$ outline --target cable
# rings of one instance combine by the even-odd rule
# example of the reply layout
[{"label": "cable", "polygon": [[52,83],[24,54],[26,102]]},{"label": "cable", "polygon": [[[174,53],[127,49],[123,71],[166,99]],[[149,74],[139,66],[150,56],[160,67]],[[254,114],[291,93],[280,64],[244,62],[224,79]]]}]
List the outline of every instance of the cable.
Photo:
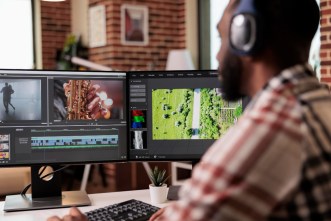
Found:
[{"label": "cable", "polygon": [[[41,177],[39,178],[42,179],[46,177],[54,174],[61,171],[66,168],[70,166],[71,165],[66,165],[68,166],[64,166],[60,168]],[[31,183],[29,184],[25,187],[24,188],[21,192],[20,195],[24,197],[25,197],[25,195],[28,190],[31,186],[32,185]],[[43,166],[41,171],[37,174],[40,176],[45,170],[47,166]]]}]

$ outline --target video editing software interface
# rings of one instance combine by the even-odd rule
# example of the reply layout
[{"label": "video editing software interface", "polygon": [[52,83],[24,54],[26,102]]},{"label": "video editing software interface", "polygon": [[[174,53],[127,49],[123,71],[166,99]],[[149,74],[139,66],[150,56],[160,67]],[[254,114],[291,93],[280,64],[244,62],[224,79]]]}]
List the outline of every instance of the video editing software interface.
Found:
[{"label": "video editing software interface", "polygon": [[67,163],[117,161],[125,161],[127,157],[126,92],[126,74],[121,72],[92,72],[46,71],[0,70],[0,97],[2,101],[0,105],[0,166],[44,164],[50,163]]},{"label": "video editing software interface", "polygon": [[128,101],[129,111],[128,116],[129,154],[129,158],[133,160],[199,160],[213,142],[222,136],[237,120],[242,113],[243,108],[242,101],[234,102],[228,102],[222,99],[217,76],[217,71],[169,71],[165,72],[131,72],[127,74],[128,90]]}]

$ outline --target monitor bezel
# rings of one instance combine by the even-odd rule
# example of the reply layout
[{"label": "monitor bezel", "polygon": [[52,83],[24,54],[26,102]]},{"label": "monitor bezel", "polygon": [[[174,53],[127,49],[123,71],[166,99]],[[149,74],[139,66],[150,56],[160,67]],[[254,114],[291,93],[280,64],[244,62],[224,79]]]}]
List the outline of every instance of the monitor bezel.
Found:
[{"label": "monitor bezel", "polygon": [[[158,70],[154,71],[131,71],[127,72],[127,78],[126,76],[127,84],[127,93],[126,91],[127,97],[127,108],[128,106],[127,115],[127,128],[128,142],[127,140],[128,148],[128,152],[127,150],[128,156],[128,161],[133,162],[175,162],[179,161],[186,162],[192,161],[190,162],[196,162],[200,161],[200,160],[204,154],[203,153],[200,157],[192,158],[170,158],[164,159],[160,158],[152,159],[154,158],[143,159],[131,158],[130,151],[130,134],[129,136],[130,130],[130,124],[129,126],[130,120],[130,101],[130,93],[129,82],[131,78],[131,74],[147,73],[154,73],[158,74],[163,73],[172,73],[176,74],[181,73],[207,73],[214,72],[218,74],[218,70],[208,69],[205,69],[201,70],[168,70],[162,71]],[[244,110],[244,105],[243,108]],[[215,139],[214,142],[216,141]]]}]

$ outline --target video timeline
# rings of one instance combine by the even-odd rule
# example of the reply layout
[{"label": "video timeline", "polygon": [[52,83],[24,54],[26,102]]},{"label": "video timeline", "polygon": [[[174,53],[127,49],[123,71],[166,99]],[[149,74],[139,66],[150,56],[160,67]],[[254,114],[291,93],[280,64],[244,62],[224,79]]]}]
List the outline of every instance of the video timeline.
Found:
[{"label": "video timeline", "polygon": [[69,149],[76,148],[74,149],[85,148],[95,148],[112,147],[116,147],[120,144],[118,144],[119,139],[118,135],[93,135],[89,136],[63,136],[41,137],[32,137],[31,140],[31,145],[32,149]]}]

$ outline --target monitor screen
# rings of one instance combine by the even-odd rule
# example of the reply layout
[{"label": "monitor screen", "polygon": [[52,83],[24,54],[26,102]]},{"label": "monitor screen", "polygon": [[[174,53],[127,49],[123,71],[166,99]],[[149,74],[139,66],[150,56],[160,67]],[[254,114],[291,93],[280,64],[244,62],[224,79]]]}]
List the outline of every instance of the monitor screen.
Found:
[{"label": "monitor screen", "polygon": [[154,160],[158,161],[162,160],[166,161],[171,160],[199,160],[213,142],[218,139],[235,123],[242,112],[243,106],[241,100],[237,102],[228,102],[222,99],[219,89],[219,82],[217,76],[217,71],[167,71],[163,72],[131,72],[127,74],[128,90],[128,103],[129,109],[128,114],[129,160]]},{"label": "monitor screen", "polygon": [[126,74],[122,72],[38,71],[12,70],[0,70],[0,119],[0,166],[28,166],[40,164],[69,164],[116,161],[125,161],[127,157],[126,94]]}]

